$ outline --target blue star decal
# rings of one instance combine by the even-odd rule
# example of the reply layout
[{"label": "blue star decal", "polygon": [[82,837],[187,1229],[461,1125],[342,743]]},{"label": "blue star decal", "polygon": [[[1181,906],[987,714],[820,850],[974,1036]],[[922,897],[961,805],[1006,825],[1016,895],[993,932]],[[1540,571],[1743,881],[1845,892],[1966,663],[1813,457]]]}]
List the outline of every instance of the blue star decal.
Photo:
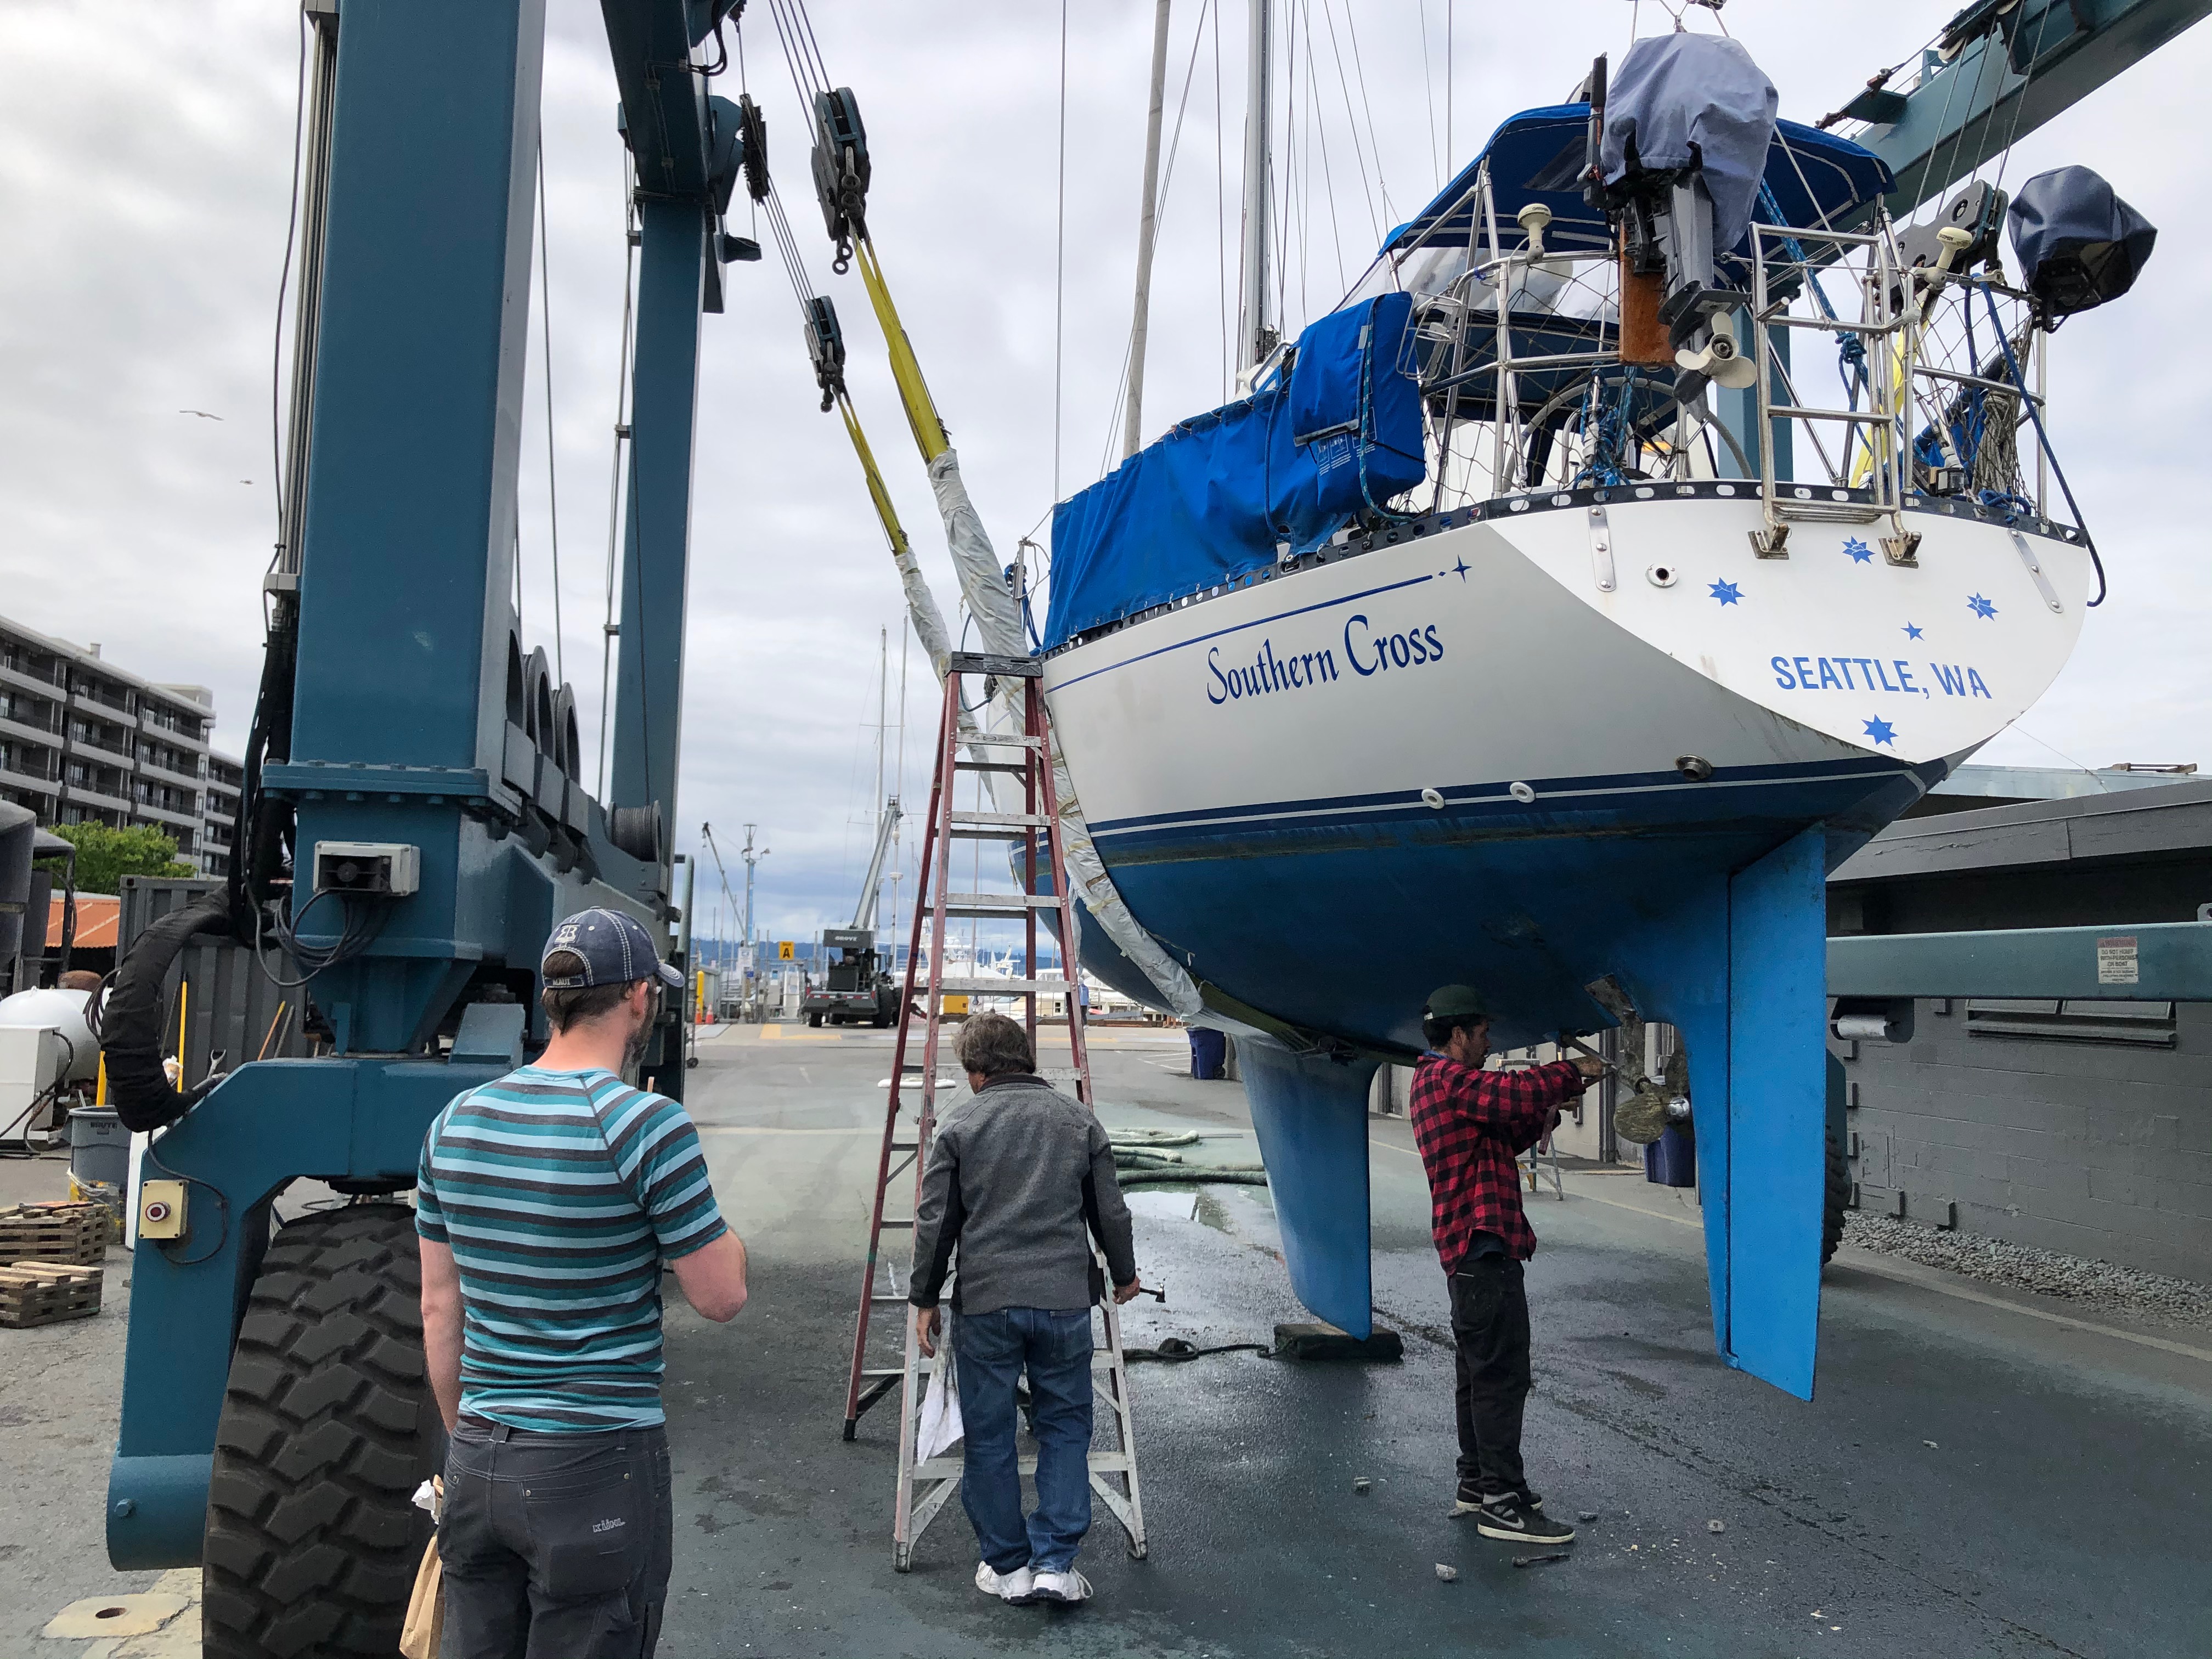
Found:
[{"label": "blue star decal", "polygon": [[1971,597],[1968,602],[1970,609],[1978,617],[1984,619],[1992,619],[1996,613],[1996,607],[1986,598],[1978,593]]},{"label": "blue star decal", "polygon": [[1909,623],[1904,625],[1904,630],[1910,640],[1919,640],[1923,635],[1923,630],[1916,625]]},{"label": "blue star decal", "polygon": [[1464,584],[1469,568],[1462,558],[1457,562],[1453,568]]},{"label": "blue star decal", "polygon": [[1842,550],[1856,562],[1863,563],[1870,562],[1872,556],[1872,550],[1869,545],[1859,538],[1846,538]]},{"label": "blue star decal", "polygon": [[1893,726],[1885,720],[1877,718],[1863,722],[1865,735],[1876,744],[1891,745],[1895,734]]},{"label": "blue star decal", "polygon": [[1710,594],[1723,606],[1737,604],[1741,597],[1740,587],[1732,582],[1723,580],[1717,580],[1710,586]]}]

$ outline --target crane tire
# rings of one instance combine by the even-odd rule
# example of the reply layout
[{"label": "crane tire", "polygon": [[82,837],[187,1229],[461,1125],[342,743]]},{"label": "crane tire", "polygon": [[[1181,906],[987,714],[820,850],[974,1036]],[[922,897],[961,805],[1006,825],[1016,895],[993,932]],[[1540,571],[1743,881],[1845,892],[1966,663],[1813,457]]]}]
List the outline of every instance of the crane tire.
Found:
[{"label": "crane tire", "polygon": [[416,1576],[432,1530],[429,1516],[411,1504],[417,1486],[442,1465],[445,1437],[426,1374],[420,1310],[420,1263],[411,1209],[382,1201],[308,1213],[274,1233],[251,1293],[231,1366],[213,1455],[204,1561],[204,1652],[207,1659],[294,1659],[294,1656],[395,1655]]}]

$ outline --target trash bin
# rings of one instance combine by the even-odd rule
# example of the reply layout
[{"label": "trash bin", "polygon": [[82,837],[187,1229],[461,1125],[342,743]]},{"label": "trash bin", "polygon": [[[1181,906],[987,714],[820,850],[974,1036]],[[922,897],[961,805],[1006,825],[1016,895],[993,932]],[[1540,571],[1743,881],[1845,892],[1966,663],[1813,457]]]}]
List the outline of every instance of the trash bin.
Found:
[{"label": "trash bin", "polygon": [[129,1184],[131,1133],[121,1125],[114,1109],[95,1107],[74,1109],[69,1113],[71,1177],[80,1188],[105,1187],[119,1196]]},{"label": "trash bin", "polygon": [[1220,1030],[1204,1028],[1192,1028],[1188,1033],[1191,1052],[1191,1077],[1201,1080],[1218,1080],[1223,1078],[1226,1048],[1226,1035]]},{"label": "trash bin", "polygon": [[1643,1149],[1647,1182],[1675,1188],[1691,1188],[1696,1186],[1696,1164],[1694,1138],[1680,1126],[1669,1124],[1658,1139]]}]

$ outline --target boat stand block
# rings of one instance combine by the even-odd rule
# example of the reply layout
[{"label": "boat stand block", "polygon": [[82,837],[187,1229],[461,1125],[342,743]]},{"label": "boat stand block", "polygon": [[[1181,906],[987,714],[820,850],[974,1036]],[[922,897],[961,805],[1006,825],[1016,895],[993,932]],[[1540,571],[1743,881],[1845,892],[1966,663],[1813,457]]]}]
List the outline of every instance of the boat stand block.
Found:
[{"label": "boat stand block", "polygon": [[1332,1324],[1309,1322],[1275,1324],[1273,1358],[1311,1361],[1376,1363],[1396,1363],[1403,1360],[1403,1342],[1399,1332],[1378,1328],[1364,1339],[1356,1338]]}]

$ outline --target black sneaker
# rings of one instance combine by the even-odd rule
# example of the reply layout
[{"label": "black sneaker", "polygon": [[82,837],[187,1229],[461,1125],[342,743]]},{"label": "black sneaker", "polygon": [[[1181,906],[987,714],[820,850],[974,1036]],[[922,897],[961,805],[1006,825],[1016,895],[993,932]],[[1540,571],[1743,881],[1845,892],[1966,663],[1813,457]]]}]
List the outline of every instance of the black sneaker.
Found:
[{"label": "black sneaker", "polygon": [[[1483,1498],[1479,1484],[1463,1480],[1457,1487],[1454,1512],[1454,1516],[1478,1512],[1482,1504]],[[1543,1508],[1543,1498],[1524,1487],[1516,1496],[1521,1507],[1540,1513]]]},{"label": "black sneaker", "polygon": [[1485,1537],[1510,1541],[1543,1545],[1556,1545],[1571,1542],[1577,1535],[1575,1527],[1547,1517],[1540,1511],[1524,1507],[1517,1495],[1481,1504],[1476,1511],[1477,1530]]}]

